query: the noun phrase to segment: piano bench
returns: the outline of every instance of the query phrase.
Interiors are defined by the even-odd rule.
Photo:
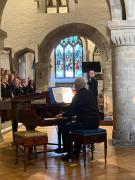
[[[47,168],[47,148],[48,138],[47,133],[45,133],[38,131],[26,130],[28,131],[21,131],[15,132],[14,136],[14,140],[16,156],[16,165],[18,162],[18,148],[19,146],[23,146],[24,150],[24,171],[26,171],[28,158],[28,153],[31,147],[33,149],[34,146],[34,151],[36,154],[36,146],[39,145],[44,145],[44,156],[45,168]]]
[[[86,165],[86,145],[91,144],[91,148],[92,158],[93,160],[93,154],[94,146],[92,146],[96,143],[99,143],[104,142],[104,153],[105,163],[106,165],[107,149],[107,133],[105,129],[99,128],[98,129],[88,130],[72,130],[70,134],[71,135],[71,139],[72,145],[71,143],[72,153],[72,162],[73,160],[73,142],[76,142],[83,145],[83,154],[84,164],[84,168]]]

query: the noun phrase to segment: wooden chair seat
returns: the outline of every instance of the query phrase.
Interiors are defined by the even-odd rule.
[[[107,148],[107,133],[105,129],[99,128],[98,129],[88,130],[72,130],[70,136],[71,134],[71,143],[76,142],[83,145],[83,154],[84,162],[84,166],[86,166],[86,145],[91,144],[92,146],[91,145],[92,158],[93,160],[93,144],[98,143],[104,142],[104,152],[105,162],[106,164]],[[73,159],[73,149],[72,151],[72,161]],[[72,146],[73,148],[73,145]]]
[[[36,151],[36,146],[39,145],[44,145],[44,159],[46,169],[47,167],[47,148],[48,138],[47,133],[45,133],[38,131],[26,130],[28,131],[21,131],[15,132],[14,137],[14,142],[16,149],[16,165],[18,162],[18,148],[19,146],[23,146],[24,148],[24,171],[26,171],[26,169],[28,158],[28,148],[30,147],[34,147],[35,153]]]

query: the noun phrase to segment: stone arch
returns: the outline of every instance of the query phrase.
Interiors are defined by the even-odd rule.
[[[125,1],[123,0],[106,0],[107,3],[110,10],[110,12],[112,19],[121,19],[122,17],[122,16],[121,2]],[[6,4],[8,0],[0,0],[0,23],[1,25],[1,20],[3,11]]]
[[[0,3],[0,25],[1,23],[1,22],[3,11],[5,7],[7,0],[1,0]]]
[[[35,51],[29,48],[25,47],[25,48],[17,51],[14,55],[15,58],[17,58],[23,55],[24,54],[28,53],[29,52],[33,53],[34,55],[35,53]]]
[[[110,49],[108,41],[105,38],[97,29],[89,25],[81,23],[70,23],[72,24],[67,24],[60,26],[53,30],[46,36],[42,42],[39,47],[39,58],[40,62],[49,63],[51,53],[53,49],[57,44],[60,40],[73,35],[81,36],[86,38],[90,40],[95,43],[97,47],[101,50],[102,54],[101,52],[102,59],[107,62],[110,56]]]
[[[25,54],[29,52],[32,52],[30,53],[35,54],[35,51],[27,47],[25,47],[25,48],[17,51],[14,55],[14,57],[12,63],[12,70],[17,72],[18,70],[18,61],[19,57],[20,57]]]
[[[111,58],[110,47],[108,42],[104,36],[95,28],[87,24],[79,23],[70,23],[72,24],[67,24],[60,26],[53,30],[46,36],[42,42],[39,47],[39,61],[36,67],[37,86],[41,91],[46,89],[48,87],[49,83],[50,73],[51,69],[50,62],[51,64],[50,57],[53,49],[59,42],[59,41],[67,37],[74,35],[80,36],[88,39],[95,43],[97,47],[101,50],[101,54],[102,62],[110,62]],[[44,86],[43,88],[43,84],[44,82]]]

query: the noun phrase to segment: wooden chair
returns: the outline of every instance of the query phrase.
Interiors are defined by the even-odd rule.
[[[14,137],[14,142],[16,149],[16,165],[18,162],[18,148],[19,146],[23,146],[24,148],[24,171],[26,171],[28,158],[28,150],[30,147],[34,147],[34,151],[36,152],[36,146],[39,145],[43,145],[44,147],[44,159],[46,169],[47,167],[47,148],[48,138],[47,133],[39,132],[41,131],[35,131],[29,130],[27,131],[21,131],[15,132]]]
[[[93,146],[95,143],[99,143],[104,142],[104,151],[105,163],[106,165],[107,149],[107,133],[105,129],[99,128],[98,129],[90,130],[72,130],[70,136],[71,134],[72,150],[72,161],[73,159],[73,142],[76,142],[83,145],[83,152],[84,166],[86,166],[86,145],[91,144],[92,160],[93,158],[93,150],[94,150]]]

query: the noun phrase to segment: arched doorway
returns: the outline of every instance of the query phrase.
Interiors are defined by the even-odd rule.
[[[49,79],[51,65],[50,67],[50,57],[54,47],[63,39],[67,37],[74,36],[74,35],[86,38],[95,43],[97,48],[100,49],[101,55],[101,57],[105,63],[110,61],[110,49],[108,41],[105,38],[98,30],[91,26],[86,24],[78,23],[71,23],[73,24],[68,24],[58,27],[50,32],[44,39],[40,45],[39,48],[39,62],[37,68],[37,86],[40,89],[47,87],[48,87],[48,83]],[[44,71],[42,70],[44,65],[40,65],[41,63],[45,64]],[[45,87],[40,87],[43,86],[44,83]]]

